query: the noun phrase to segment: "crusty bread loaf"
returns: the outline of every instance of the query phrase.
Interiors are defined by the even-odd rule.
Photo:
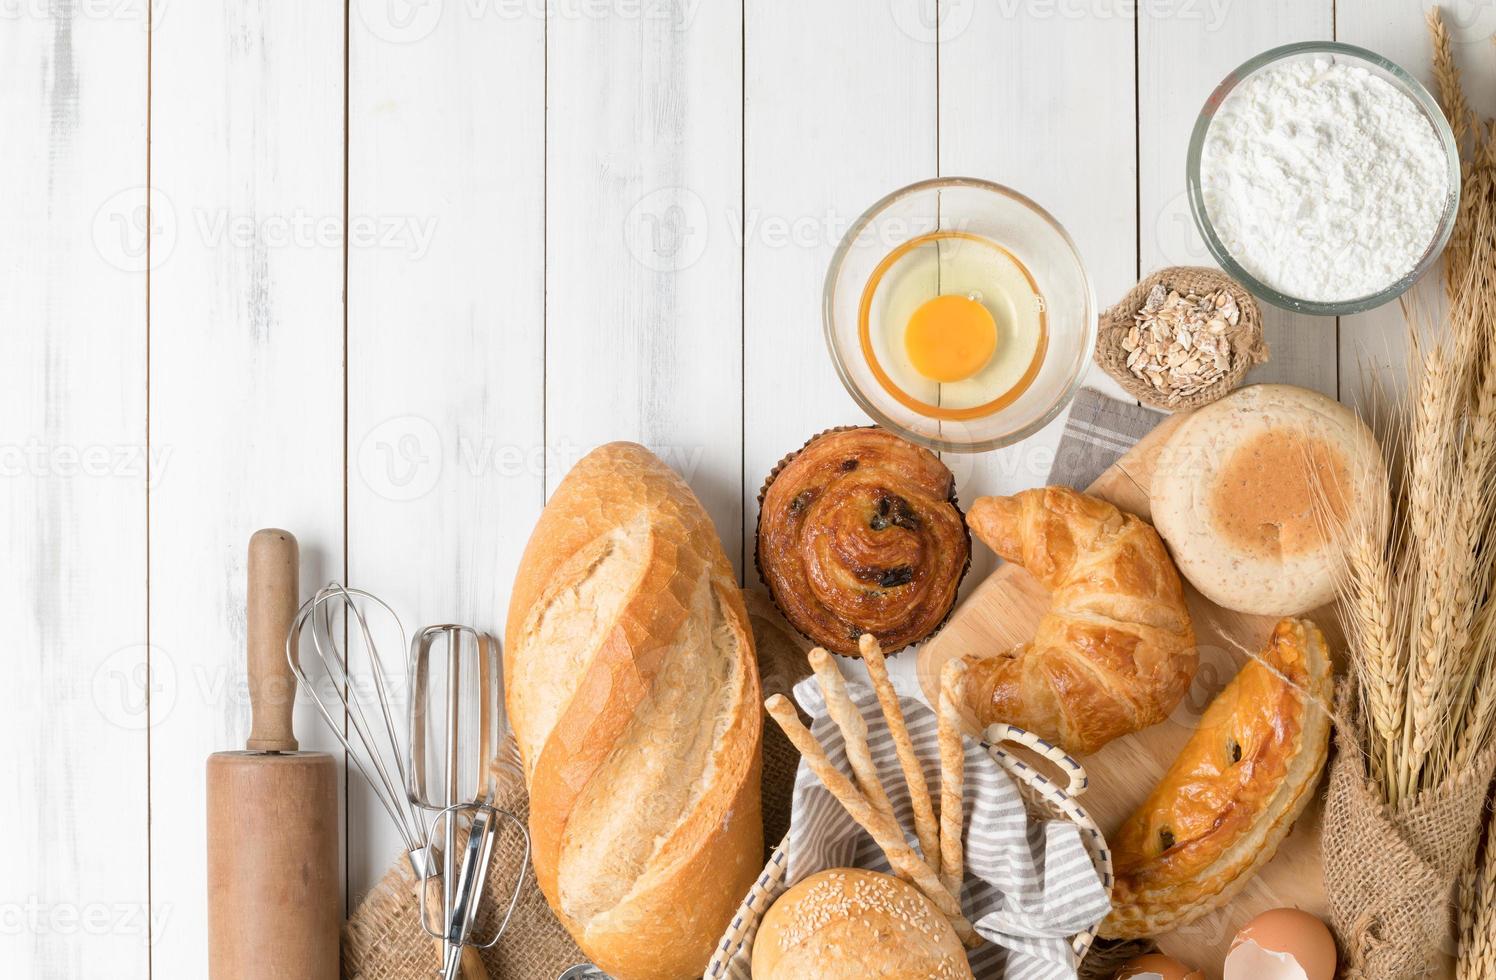
[[[1181,424],[1162,449],[1151,487],[1151,515],[1182,573],[1203,595],[1225,608],[1259,615],[1292,616],[1321,607],[1332,599],[1342,558],[1332,525],[1353,515],[1359,486],[1384,484],[1382,458],[1374,436],[1352,410],[1317,392],[1288,385],[1266,384],[1245,387],[1195,412]]]
[[[512,591],[505,650],[507,701],[531,794],[531,831],[537,880],[556,914],[595,963],[618,980],[671,980],[700,975],[733,912],[763,866],[759,789],[761,705],[752,638],[743,601],[710,519],[684,482],[642,446],[615,442],[588,454],[559,485],[531,536]]]
[[[803,880],[778,898],[764,917],[754,941],[751,972],[754,980],[862,980],[869,977],[892,978],[899,980],[959,980],[972,977],[964,949],[950,923],[919,890],[892,876],[865,870],[845,868],[824,871]]]

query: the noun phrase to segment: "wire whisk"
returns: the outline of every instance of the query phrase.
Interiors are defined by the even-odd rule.
[[[287,658],[302,690],[311,698],[328,727],[348,753],[348,761],[359,770],[398,831],[417,880],[428,878],[435,871],[429,857],[427,824],[422,810],[408,798],[406,756],[400,745],[401,726],[391,708],[395,702],[370,622],[371,614],[389,620],[383,626],[398,634],[400,655],[407,656],[406,634],[397,615],[387,603],[366,591],[332,583],[319,590],[301,606],[287,636]],[[350,651],[361,646],[368,676],[355,671]],[[364,702],[371,700],[377,704],[377,713],[372,720]],[[302,657],[308,636],[313,655],[309,660]],[[403,679],[408,673],[408,658],[395,675]]]
[[[478,951],[495,945],[513,917],[529,863],[530,841],[522,820],[492,804],[498,784],[517,777],[517,751],[503,714],[501,673],[496,640],[465,627],[445,626],[424,629],[411,647],[395,610],[370,592],[330,583],[301,605],[286,638],[286,656],[298,682],[392,821],[403,843],[419,901],[421,927],[438,942],[443,976],[487,980]],[[524,846],[511,900],[491,938],[473,938],[499,826],[510,826]],[[376,634],[397,642],[404,662],[388,666],[381,656]],[[409,684],[406,708],[391,684],[391,675]],[[436,640],[446,640],[437,657],[430,656]],[[409,733],[409,745],[401,747],[401,729]]]
[[[434,814],[430,841],[442,861],[441,930],[430,928],[429,904],[423,893],[422,920],[431,936],[444,942],[446,980],[457,976],[457,958],[463,948],[487,949],[498,943],[513,915],[523,886],[523,868],[528,866],[530,843],[526,827],[515,815],[493,805],[508,745],[498,642],[488,634],[456,623],[426,627],[415,636],[410,655],[410,799]],[[489,938],[478,938],[475,930],[496,836],[503,821],[508,823],[524,842],[524,857],[507,910]],[[465,846],[459,836],[464,828],[467,835]]]

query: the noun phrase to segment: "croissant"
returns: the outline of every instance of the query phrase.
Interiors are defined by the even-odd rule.
[[[970,659],[965,698],[983,726],[1002,721],[1031,730],[1076,754],[1092,754],[1112,739],[1161,722],[1182,698],[1193,677],[1198,657],[1180,578],[1156,531],[1146,522],[1101,500],[1061,486],[1022,491],[1015,496],[978,498],[967,518],[972,532],[1004,559],[1023,565],[1052,595],[1052,605],[1040,622],[1033,640],[998,658]]]

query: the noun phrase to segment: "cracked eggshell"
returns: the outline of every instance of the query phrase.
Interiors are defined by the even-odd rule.
[[[1283,908],[1264,912],[1253,919],[1237,933],[1224,963],[1223,980],[1334,980],[1337,958],[1335,942],[1329,928],[1317,917],[1297,909]]]
[[[1128,962],[1116,976],[1116,980],[1205,980],[1202,972],[1162,953],[1145,954]]]
[[[1151,487],[1151,516],[1181,572],[1204,595],[1222,607],[1246,613],[1279,617],[1301,615],[1332,600],[1341,555],[1325,519],[1326,506],[1343,520],[1358,503],[1356,488],[1368,479],[1384,478],[1385,469],[1376,439],[1352,410],[1317,392],[1288,385],[1261,384],[1243,388],[1191,414],[1161,449]]]

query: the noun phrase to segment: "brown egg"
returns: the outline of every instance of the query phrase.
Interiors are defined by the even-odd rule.
[[[1224,965],[1224,980],[1334,980],[1337,961],[1336,946],[1330,930],[1318,917],[1294,908],[1282,908],[1260,913],[1237,933]]]
[[[1116,976],[1116,980],[1185,980],[1205,980],[1202,972],[1160,952],[1137,957],[1124,966]]]

